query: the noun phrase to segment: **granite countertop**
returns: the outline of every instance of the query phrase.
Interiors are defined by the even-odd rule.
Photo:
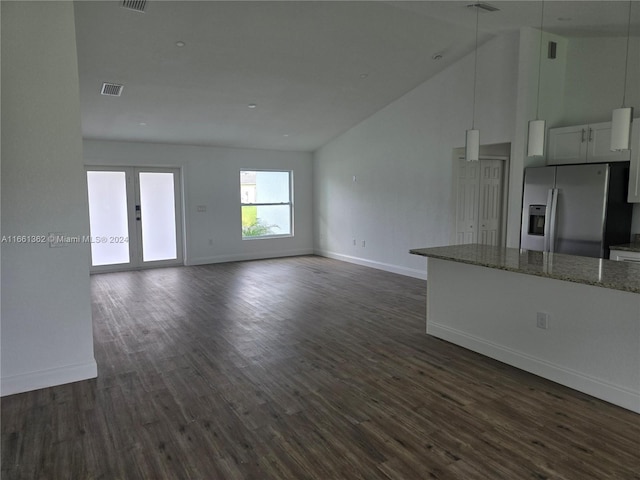
[[[640,240],[639,242],[635,242],[627,244],[611,246],[610,248],[613,250],[627,251],[634,252],[639,252],[640,254]]]
[[[461,245],[414,249],[410,250],[411,254],[493,268],[520,273],[550,278],[636,293],[640,293],[640,264],[587,257],[554,253],[550,253],[474,244]]]

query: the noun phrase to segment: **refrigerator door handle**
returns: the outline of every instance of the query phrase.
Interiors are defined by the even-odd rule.
[[[549,252],[550,236],[551,212],[551,207],[553,199],[553,189],[549,189],[548,191],[546,204],[547,208],[546,213],[546,217],[544,225],[543,238],[544,238],[543,251],[545,252]]]
[[[550,190],[551,200],[550,206],[549,223],[549,230],[548,243],[549,247],[547,251],[552,253],[555,251],[556,237],[557,211],[557,205],[559,192],[560,191],[556,188]]]

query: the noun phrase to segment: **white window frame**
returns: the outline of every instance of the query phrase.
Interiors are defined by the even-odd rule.
[[[241,217],[242,219],[242,208],[246,206],[254,206],[258,207],[263,206],[276,206],[289,205],[290,233],[280,234],[273,234],[254,236],[245,236],[242,232],[242,225],[241,228],[241,236],[242,240],[255,240],[273,238],[294,237],[294,204],[293,199],[294,195],[293,182],[293,170],[283,169],[267,169],[243,168],[239,170],[240,184],[240,194],[239,194],[241,201],[240,209]],[[288,173],[289,202],[266,203],[254,202],[245,203],[242,198],[242,172],[265,172]]]

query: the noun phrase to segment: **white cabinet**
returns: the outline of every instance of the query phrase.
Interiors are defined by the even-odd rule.
[[[617,250],[612,249],[610,252],[610,260],[640,263],[640,252]]]
[[[631,145],[631,155],[629,184],[628,195],[628,202],[633,203],[640,203],[640,118],[635,118],[632,124]]]
[[[582,163],[586,162],[588,132],[587,125],[555,128],[549,130],[548,149],[547,164],[553,164]]]
[[[630,151],[610,151],[611,135],[611,122],[603,122],[594,124],[555,128],[549,129],[549,134],[547,163],[551,165],[560,164],[594,163],[603,162],[626,161],[630,158]]]

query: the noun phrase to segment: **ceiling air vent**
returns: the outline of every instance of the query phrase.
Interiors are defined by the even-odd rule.
[[[121,6],[124,8],[138,12],[144,13],[145,11],[147,0],[123,0]]]
[[[103,83],[101,91],[101,95],[114,96],[121,96],[123,85],[111,83],[105,83],[107,82]]]
[[[486,3],[473,3],[466,6],[471,8],[474,7],[488,12],[492,12],[499,11],[497,7],[490,5]]]

